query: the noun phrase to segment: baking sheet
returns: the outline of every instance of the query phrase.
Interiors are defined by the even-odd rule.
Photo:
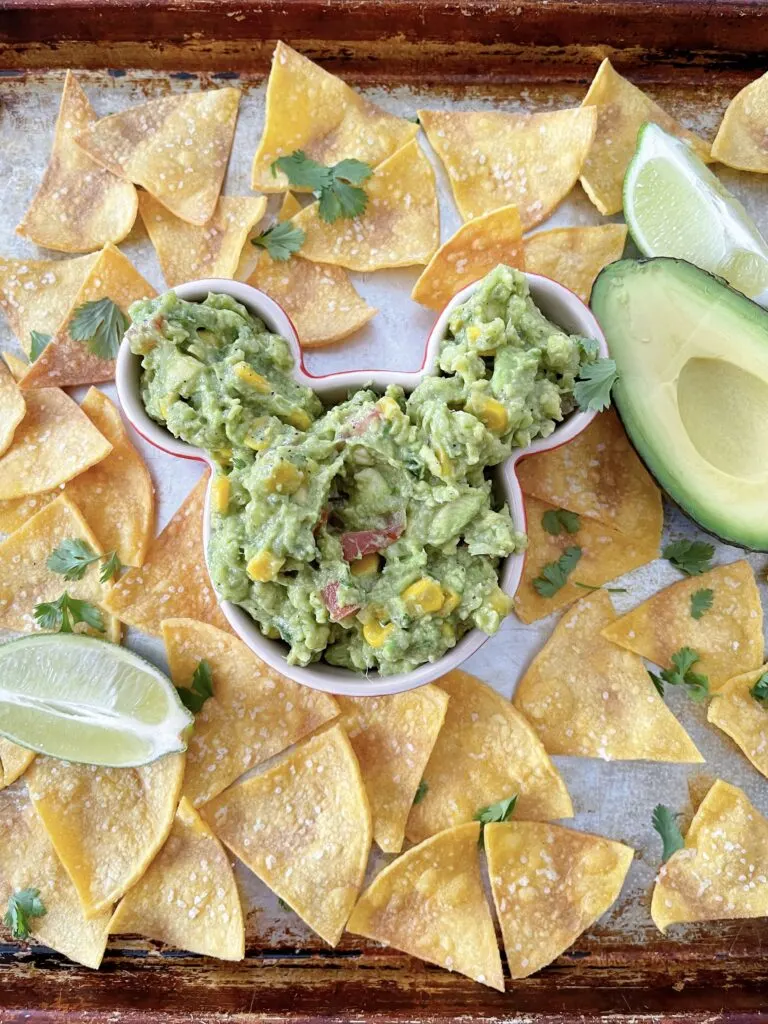
[[[625,842],[638,851],[621,898],[593,933],[593,941],[635,943],[660,939],[649,915],[650,890],[660,861],[661,843],[651,826],[651,810],[661,801],[674,810],[690,811],[689,782],[701,788],[707,779],[722,778],[742,787],[762,811],[768,814],[768,786],[724,734],[706,723],[706,705],[694,705],[681,692],[669,688],[667,701],[707,760],[704,766],[683,766],[555,757],[572,796],[577,816],[566,824]],[[25,75],[0,75],[0,181],[5,182],[0,209],[0,254],[23,258],[54,258],[14,234],[47,162],[64,73],[51,72]],[[413,303],[408,296],[421,268],[351,275],[357,288],[380,313],[350,341],[305,355],[308,370],[318,373],[357,368],[418,369],[434,314]],[[143,72],[85,72],[78,76],[99,116],[166,94],[231,83],[244,89],[234,147],[224,190],[229,195],[249,195],[250,164],[263,124],[264,87],[262,82]],[[401,116],[412,116],[421,106],[528,111],[577,105],[584,90],[570,86],[526,86],[501,88],[469,88],[451,92],[407,88],[362,90],[369,98]],[[513,617],[463,666],[510,697],[524,669],[554,627],[557,615],[527,627]],[[249,909],[248,943],[321,948],[323,944],[293,915],[281,911],[273,894],[241,864],[237,875]],[[730,96],[718,86],[701,89],[656,88],[651,92],[686,125],[711,139]],[[166,523],[200,475],[200,466],[164,455],[134,436],[149,466],[157,491],[159,529]],[[681,577],[662,559],[625,576],[617,583],[630,591],[612,596],[618,611],[624,611]],[[768,234],[767,184],[761,177],[719,168],[722,179],[742,199],[764,233]],[[152,247],[139,218],[134,231],[120,247],[159,291],[164,285]],[[549,220],[536,229],[605,222],[578,186]],[[443,241],[461,224],[445,176],[422,134],[419,140],[436,167]],[[667,504],[665,537],[705,537],[681,512]],[[128,631],[126,644],[161,665],[165,664],[162,642]],[[715,563],[724,563],[743,556],[741,550],[718,543]],[[0,351],[19,349],[5,322],[0,323]],[[766,555],[747,555],[760,580],[765,580]],[[695,930],[675,929],[669,943],[686,943]],[[385,857],[372,857],[371,870],[376,870]],[[126,942],[117,939],[110,948],[125,948]],[[768,598],[767,586],[761,581],[761,596]],[[114,397],[112,384],[103,388]]]

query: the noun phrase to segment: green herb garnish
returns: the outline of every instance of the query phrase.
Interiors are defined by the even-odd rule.
[[[768,672],[761,675],[750,689],[750,694],[755,701],[765,708],[768,708]]]
[[[579,372],[579,376],[574,386],[574,398],[581,411],[603,411],[611,405],[611,390],[619,377],[615,361],[609,358],[600,358],[593,362],[583,365]]]
[[[287,156],[279,157],[270,165],[274,177],[278,170],[283,172],[292,186],[299,188],[309,188],[319,200],[318,212],[321,219],[330,224],[339,219],[355,219],[365,212],[368,202],[367,193],[359,186],[374,173],[368,164],[356,159],[345,159],[331,166],[322,165],[309,157],[300,149]]]
[[[88,567],[93,564],[105,559],[100,575],[100,581],[105,584],[122,568],[122,564],[114,550],[103,555],[95,553],[90,545],[81,539],[75,538],[65,540],[52,552],[47,561],[47,566],[52,572],[63,575],[67,581],[77,581],[83,578]]]
[[[690,613],[692,618],[697,620],[701,619],[706,612],[710,610],[713,604],[714,596],[714,591],[709,588],[702,588],[691,594]]]
[[[30,935],[30,919],[44,916],[47,912],[40,897],[40,890],[36,888],[29,888],[12,893],[8,901],[8,908],[3,918],[4,924],[11,932],[14,939],[26,939]]]
[[[207,699],[213,696],[213,683],[211,667],[207,660],[203,659],[198,664],[192,677],[191,686],[187,687],[176,687],[179,697],[186,708],[194,714],[199,713]]]
[[[664,805],[660,804],[653,810],[652,823],[654,828],[660,836],[663,844],[662,861],[666,862],[673,853],[684,848],[684,841],[677,822],[677,817]]]
[[[41,354],[52,339],[52,335],[32,330],[30,333],[31,344],[30,349],[30,360],[35,361]]]
[[[676,568],[688,576],[697,576],[712,569],[711,561],[714,555],[714,546],[707,542],[683,539],[666,544],[661,554]]]
[[[484,824],[495,822],[503,822],[509,820],[515,809],[518,796],[514,795],[478,810],[472,818]]]
[[[689,647],[682,647],[671,657],[672,667],[664,670],[660,673],[660,680],[670,685],[680,685],[684,687],[689,697],[695,702],[700,703],[711,697],[709,680],[707,676],[692,671],[692,666],[700,660],[697,652]],[[654,674],[650,674],[659,689],[659,685]],[[663,694],[663,687],[659,691]]]
[[[299,251],[307,236],[303,230],[295,226],[290,221],[286,221],[276,224],[251,241],[254,246],[265,248],[273,261],[283,262],[289,260],[292,255]]]
[[[114,359],[117,355],[120,343],[129,325],[129,320],[118,306],[109,297],[84,303],[77,308],[69,325],[69,333],[73,340],[84,342],[92,353],[101,359],[108,360]]]
[[[591,591],[604,590],[608,593],[628,593],[628,588],[613,587],[609,587],[602,585],[591,585],[580,581],[572,580],[573,585],[583,589]]]
[[[582,556],[582,549],[577,546],[572,546],[565,549],[559,559],[543,566],[540,575],[533,580],[533,586],[539,595],[546,598],[550,598],[565,585],[570,574]]]
[[[102,614],[99,608],[87,602],[73,598],[65,591],[60,598],[53,602],[44,602],[37,605],[34,609],[34,616],[38,624],[42,629],[65,633],[72,633],[76,624],[83,623],[102,634],[106,630]]]
[[[572,535],[580,530],[580,517],[578,514],[562,508],[546,510],[541,518],[542,526],[546,532],[554,536],[558,536],[564,531]]]
[[[428,784],[425,779],[422,779],[419,784],[414,797],[413,806],[415,806],[422,802],[428,792],[429,788]]]
[[[123,568],[123,564],[114,550],[104,555],[105,560],[100,571],[100,582],[105,583],[109,582]]]

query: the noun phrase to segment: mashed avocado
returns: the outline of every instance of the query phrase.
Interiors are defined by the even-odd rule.
[[[499,265],[452,317],[439,356],[439,375],[424,379],[409,396],[392,386],[382,395],[363,389],[325,411],[314,392],[291,379],[292,359],[288,345],[230,297],[210,294],[203,303],[188,303],[171,293],[131,307],[130,350],[143,356],[142,397],[148,413],[176,436],[213,454],[219,467],[213,486],[210,570],[219,595],[245,608],[268,637],[281,638],[290,646],[289,662],[303,664],[319,659],[359,671],[404,672],[444,654],[473,625],[493,634],[512,605],[498,586],[498,561],[524,546],[524,536],[515,530],[507,508],[496,501],[486,470],[538,436],[546,436],[573,407],[572,390],[581,365],[590,359],[584,339],[564,334],[536,309],[523,274]]]

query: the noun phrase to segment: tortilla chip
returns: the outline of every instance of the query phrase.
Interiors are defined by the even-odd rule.
[[[192,280],[204,278],[233,278],[250,230],[264,217],[267,201],[265,197],[234,197],[224,196],[219,199],[212,217],[204,226],[193,225],[173,215],[165,206],[147,192],[142,192],[139,199],[141,216],[158,257],[163,275],[168,286],[172,287]]]
[[[110,934],[135,933],[193,953],[233,961],[243,960],[245,935],[241,904],[233,872],[226,851],[187,799],[182,799],[165,845],[140,879],[122,899],[110,923]]]
[[[504,823],[491,823],[485,826],[484,841],[494,902],[500,923],[512,980],[526,978],[552,962],[607,911],[618,898],[635,852],[623,843],[545,823],[512,821]]]
[[[209,472],[207,470],[161,533],[151,544],[143,566],[125,572],[114,586],[104,606],[126,624],[158,636],[162,634],[161,623],[166,618],[193,618],[229,631],[229,627],[219,607],[208,573],[205,560],[202,523]]]
[[[3,352],[2,357],[8,369],[16,382],[19,382],[26,373],[30,364],[11,352]]]
[[[565,614],[520,681],[514,696],[514,704],[532,725],[549,754],[601,758],[608,760],[637,760],[700,763],[704,760],[653,684],[641,658],[602,638],[599,632],[617,618],[608,592],[600,590],[586,596]]]
[[[712,158],[732,168],[768,174],[768,135],[765,128],[768,124],[768,73],[748,84],[735,95],[726,110],[711,149]]]
[[[700,805],[687,832],[684,848],[674,853],[661,868],[654,888],[651,911],[654,923],[664,933],[669,925],[690,922],[768,916],[768,878],[765,866],[768,861],[768,820],[751,804],[743,790],[717,779]]]
[[[504,981],[495,930],[480,874],[478,841],[480,825],[473,822],[443,831],[403,854],[381,871],[361,897],[349,921],[348,931],[385,944],[451,971],[456,971],[497,990],[504,991]]]
[[[23,775],[36,756],[35,752],[12,742],[0,735],[0,789],[7,787]]]
[[[85,280],[99,258],[99,254],[94,254],[63,260],[27,260],[0,258],[0,306],[24,351],[29,355],[31,348],[31,331],[53,336],[67,316]]]
[[[572,441],[557,448],[528,457],[523,457],[516,468],[519,483],[525,494],[604,524],[637,541],[643,540],[655,548],[660,542],[663,525],[663,508],[660,490],[643,465],[629,441],[615,411],[609,410],[596,416],[590,425]],[[580,544],[580,534],[576,533],[572,538],[573,543]]]
[[[40,186],[16,231],[40,246],[68,253],[89,252],[123,240],[132,228],[137,212],[137,195],[135,187],[92,160],[75,142],[75,137],[98,120],[80,84],[71,71],[67,70],[50,158]]]
[[[318,202],[308,206],[293,218],[295,225],[306,232],[300,256],[311,261],[336,265],[363,272],[428,263],[439,245],[439,216],[434,169],[416,141],[411,141],[381,163],[363,186],[368,196],[367,212],[355,219],[341,219],[330,225],[318,216]]]
[[[337,697],[342,713],[342,721],[357,757],[371,808],[374,840],[384,852],[397,853],[401,850],[405,836],[405,826],[427,764],[444,721],[448,702],[448,695],[436,686],[429,685],[390,696],[368,697]]]
[[[768,709],[751,696],[750,689],[768,670],[768,664],[728,680],[717,689],[717,698],[710,701],[707,711],[707,720],[730,736],[758,771],[768,778]],[[3,752],[0,748],[0,761]]]
[[[556,507],[530,496],[525,496],[528,543],[522,578],[514,599],[515,612],[522,622],[531,623],[571,604],[584,596],[585,590],[577,582],[593,588],[607,583],[659,557],[660,533],[643,528],[637,537],[629,536],[592,518],[582,517],[578,532],[574,534],[562,533],[558,536],[552,536],[543,528],[542,519],[546,512]],[[567,582],[550,597],[541,596],[532,584],[547,564],[557,561],[566,549],[574,546],[580,547],[582,554]]]
[[[278,221],[281,222],[291,219],[302,210],[303,206],[292,192],[285,192],[282,203],[278,212]]]
[[[0,455],[6,452],[12,443],[16,428],[24,419],[26,408],[24,398],[9,369],[0,363]]]
[[[627,227],[623,224],[606,224],[597,226],[561,228],[539,232],[525,239],[524,252],[525,270],[550,278],[566,287],[588,304],[593,283],[601,270],[607,265],[621,258],[627,238]]]
[[[228,87],[167,96],[101,119],[77,135],[77,143],[95,160],[116,175],[143,187],[176,216],[193,224],[204,225],[213,217],[226,171],[233,140],[240,96],[238,89]]]
[[[662,667],[670,667],[672,655],[682,647],[691,647],[700,656],[693,670],[707,676],[713,689],[732,677],[760,667],[763,660],[763,617],[761,601],[752,568],[746,561],[740,560],[697,576],[684,579],[662,590],[602,630],[605,638],[642,656]],[[714,593],[713,607],[697,620],[691,616],[691,596],[700,589],[711,589]]]
[[[620,212],[623,206],[622,190],[625,173],[636,148],[638,132],[644,122],[653,122],[688,143],[699,158],[705,161],[710,159],[709,146],[695,134],[685,129],[645,93],[616,72],[607,57],[601,64],[583,101],[583,108],[595,108],[598,116],[594,141],[585,160],[581,175],[581,183],[588,196],[603,215],[610,215]]]
[[[330,945],[337,945],[363,882],[371,844],[371,820],[367,798],[355,755],[344,730],[337,724],[297,746],[291,753],[268,771],[233,786],[202,808],[202,814],[225,845]]]
[[[26,774],[30,795],[59,858],[75,886],[86,917],[92,918],[106,910],[142,877],[170,832],[179,799],[184,769],[184,754],[170,754],[140,768],[113,768],[71,763],[39,755]]]
[[[501,262],[525,270],[520,217],[516,206],[510,205],[481,215],[461,226],[452,237],[440,247],[413,287],[411,299],[429,308],[440,312],[454,295],[469,284],[478,280]]]
[[[418,128],[416,124],[390,114],[358,94],[341,80],[281,42],[277,42],[267,87],[264,130],[253,162],[251,188],[256,191],[283,192],[289,184],[283,172],[272,175],[271,164],[280,156],[301,150],[315,160],[328,166],[346,158],[356,158],[374,167],[417,136]]]
[[[133,302],[156,294],[155,290],[136,270],[128,259],[112,245],[107,245],[97,256],[94,264],[85,279],[62,323],[57,328],[52,339],[28,370],[21,383],[24,390],[51,386],[64,387],[107,381],[114,377],[115,360],[101,358],[90,351],[87,343],[73,340],[69,334],[68,325],[74,313],[84,303],[109,298],[125,313]]]
[[[237,638],[214,627],[191,619],[168,619],[161,624],[172,679],[177,687],[188,686],[200,661],[205,659],[211,668],[214,694],[196,715],[194,731],[189,741],[183,793],[196,806],[207,803],[249,769],[287,748],[339,714],[339,708],[332,697],[297,684],[268,667]]]
[[[597,115],[583,107],[533,114],[517,114],[498,112],[418,111],[421,123],[433,148],[445,167],[459,212],[466,221],[510,204],[518,207],[523,230],[528,230],[545,219],[565,197],[575,184],[594,136]]]
[[[437,681],[450,698],[444,723],[424,772],[425,796],[411,809],[405,834],[414,843],[445,829],[471,820],[481,808],[514,795],[518,797],[515,814],[520,819],[545,820],[572,817],[573,808],[564,782],[529,723],[504,697],[475,677],[456,669]]]
[[[97,969],[102,960],[108,936],[109,912],[102,913],[89,919],[85,918],[75,889],[60,862],[43,825],[25,790],[0,792],[0,905],[6,907],[10,894],[29,888],[38,888],[46,913],[29,921],[32,941],[40,943],[87,967]]]

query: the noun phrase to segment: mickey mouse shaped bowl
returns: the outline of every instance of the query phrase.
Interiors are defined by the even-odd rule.
[[[204,300],[210,292],[229,295],[288,342],[294,357],[294,380],[312,389],[326,407],[344,401],[350,391],[367,387],[383,393],[389,385],[398,385],[410,394],[424,377],[437,373],[439,349],[447,331],[449,319],[454,309],[468,299],[480,282],[470,285],[458,293],[440,314],[428,338],[422,365],[417,371],[359,370],[316,376],[306,370],[295,328],[285,311],[267,295],[246,284],[224,279],[211,279],[189,282],[174,289],[178,298],[192,302]],[[431,682],[458,666],[476,652],[488,637],[481,630],[472,627],[447,653],[408,672],[390,675],[356,673],[320,661],[304,666],[287,663],[288,645],[263,635],[257,623],[244,609],[226,600],[220,600],[222,611],[234,632],[268,665],[299,683],[333,694],[356,696],[392,695]],[[145,440],[170,455],[213,465],[207,453],[173,437],[169,431],[148,416],[141,398],[141,357],[132,353],[127,341],[122,342],[117,362],[116,379],[119,398],[128,421]],[[491,471],[497,496],[508,505],[514,524],[520,529],[525,529],[525,513],[522,492],[516,476],[516,465],[522,458],[566,444],[584,430],[594,417],[594,412],[572,412],[551,434],[513,452],[509,458]],[[607,355],[607,347],[597,321],[579,298],[557,282],[537,275],[526,274],[532,298],[545,317],[569,334],[578,334],[597,340],[601,357]],[[520,581],[526,555],[517,552],[504,559],[499,568],[499,585],[506,594],[513,597]],[[207,553],[211,530],[211,490],[209,485],[204,516],[204,545]]]

